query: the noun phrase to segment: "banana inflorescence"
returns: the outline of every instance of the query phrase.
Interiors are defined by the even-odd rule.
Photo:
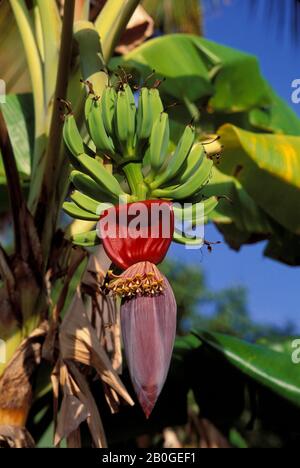
[[[214,197],[203,201],[202,189],[209,181],[214,161],[219,158],[222,148],[217,135],[205,137],[201,140],[194,126],[190,124],[186,126],[175,150],[170,151],[174,146],[170,141],[170,127],[169,116],[164,107],[157,87],[149,88],[145,86],[135,92],[130,86],[123,74],[121,80],[114,86],[110,84],[105,88],[101,97],[95,95],[90,83],[86,83],[89,91],[84,108],[86,139],[81,136],[85,133],[79,129],[68,102],[64,125],[63,136],[73,169],[70,178],[75,190],[70,196],[70,201],[64,204],[64,209],[68,215],[79,219],[97,222],[102,207],[106,203],[117,205],[122,200],[128,203],[148,199],[163,199],[180,203],[192,202],[192,208],[176,208],[177,214],[194,223],[200,222],[193,207],[204,201],[205,218],[218,205],[218,199]],[[96,230],[73,238],[74,243],[87,246],[94,245],[98,242]],[[176,241],[185,242],[184,237]]]

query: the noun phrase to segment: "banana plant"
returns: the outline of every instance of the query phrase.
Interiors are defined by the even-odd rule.
[[[194,225],[203,224],[204,218],[218,205],[218,197],[212,197],[205,200],[201,192],[209,180],[213,165],[213,159],[221,150],[220,144],[213,145],[211,140],[196,143],[196,130],[192,124],[187,125],[176,148],[170,152],[170,137],[169,118],[162,102],[157,84],[141,87],[136,107],[134,91],[128,83],[128,77],[121,69],[117,82],[113,84],[113,76],[100,98],[95,92],[91,83],[87,82],[89,93],[85,103],[85,122],[89,137],[89,148],[81,137],[73,112],[68,104],[63,133],[65,142],[74,170],[71,174],[71,179],[76,189],[70,196],[71,201],[65,202],[63,206],[66,213],[76,219],[97,222],[100,214],[100,221],[96,230],[74,235],[71,239],[75,244],[88,247],[102,243],[106,253],[115,267],[124,271],[120,276],[111,270],[106,289],[121,300],[121,326],[124,346],[132,382],[139,401],[147,418],[152,412],[168,374],[176,332],[176,301],[169,282],[156,266],[162,262],[173,240],[184,244],[193,243],[201,245],[202,238],[191,239],[175,232],[175,217]],[[141,212],[142,219],[140,228],[131,227],[130,216],[135,210]],[[153,221],[153,214],[162,210],[162,221]],[[197,205],[203,205],[203,211],[197,216]],[[184,203],[191,203],[186,209]],[[111,202],[107,209],[107,200]]]
[[[299,121],[274,94],[262,77],[254,58],[190,35],[172,35],[150,41],[121,59],[111,59],[119,38],[139,2],[135,0],[108,0],[94,22],[89,21],[89,0],[65,1],[61,12],[57,1],[37,0],[30,5],[24,0],[11,0],[0,5],[23,41],[22,60],[26,60],[26,82],[22,92],[32,90],[32,96],[9,96],[0,113],[1,186],[8,188],[14,225],[14,248],[7,251],[0,245],[1,305],[0,332],[6,343],[7,363],[0,366],[0,437],[7,437],[7,425],[17,445],[32,446],[33,442],[25,427],[33,398],[32,375],[48,361],[54,369],[51,375],[55,415],[55,446],[66,438],[69,447],[80,446],[80,424],[86,420],[94,446],[105,447],[107,442],[100,414],[86,377],[76,363],[89,367],[101,380],[107,402],[112,412],[116,412],[122,402],[135,404],[119,377],[122,360],[120,333],[121,328],[129,371],[135,392],[147,418],[151,415],[167,377],[176,333],[176,302],[168,279],[157,269],[173,241],[193,247],[206,242],[202,237],[196,239],[177,229],[175,220],[188,221],[190,228],[200,225],[210,217],[223,227],[233,223],[234,235],[245,235],[238,243],[249,241],[249,235],[273,235],[273,242],[287,233],[299,240],[299,219],[289,214],[290,202],[297,213],[299,184],[294,174],[283,170],[283,166],[299,169],[292,157],[298,146]],[[266,178],[276,190],[278,204],[271,208],[268,193],[261,194],[254,185],[253,174],[262,188]],[[75,219],[63,235],[59,227],[62,206],[67,215]],[[167,234],[162,232],[162,219],[149,223],[152,212],[162,211],[167,221]],[[225,116],[227,125],[220,130],[225,145],[224,158],[219,166],[222,146],[215,133]],[[132,224],[127,220],[141,210],[148,223]],[[275,144],[279,156],[277,165],[268,157]],[[50,375],[39,393],[45,395],[49,390]],[[174,97],[185,105],[179,110],[174,104]],[[273,134],[280,132],[291,135],[288,139]],[[250,74],[252,78],[252,91],[247,93]],[[271,377],[259,382],[270,387]],[[290,116],[288,127],[281,114]],[[15,129],[20,130],[21,150]],[[273,243],[273,254],[281,247]],[[256,379],[260,369],[250,376]],[[288,187],[289,199],[283,198]],[[17,81],[15,91],[21,91]]]
[[[33,134],[29,139],[28,128],[24,126],[24,139],[28,144],[29,157],[22,164],[22,156],[18,151],[11,115],[3,103],[0,114],[1,134],[1,173],[9,192],[14,224],[14,246],[8,254],[1,245],[1,288],[0,292],[1,306],[0,335],[5,340],[7,364],[0,364],[1,401],[0,406],[0,424],[24,428],[32,400],[31,375],[39,364],[40,358],[32,355],[22,371],[24,357],[31,346],[36,347],[37,354],[41,353],[41,343],[47,334],[48,325],[53,322],[52,312],[55,307],[50,296],[52,290],[60,290],[59,268],[68,268],[74,257],[68,248],[55,240],[61,206],[68,190],[69,163],[62,140],[63,124],[61,117],[61,100],[77,97],[78,113],[82,107],[85,88],[80,79],[89,79],[97,92],[101,95],[107,83],[107,75],[104,71],[106,61],[110,58],[121,34],[139,2],[135,0],[109,0],[94,23],[89,22],[89,1],[79,2],[72,0],[65,2],[63,10],[59,11],[56,0],[37,1],[30,5],[23,0],[10,0],[0,4],[22,41],[26,66],[26,75],[30,81],[22,91],[32,90],[32,100],[28,99],[25,104],[28,110],[33,105]],[[8,95],[8,102],[13,113],[16,105],[23,107],[22,96],[14,98]],[[11,376],[20,372],[19,393]],[[53,255],[55,251],[60,253],[55,260]],[[62,304],[65,293],[62,287]]]

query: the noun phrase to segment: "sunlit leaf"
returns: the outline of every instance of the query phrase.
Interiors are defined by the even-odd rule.
[[[226,174],[235,177],[258,205],[276,221],[287,229],[296,234],[300,234],[300,137],[251,133],[230,125],[225,125],[220,129],[220,133],[224,147],[224,151],[220,166],[220,170]]]

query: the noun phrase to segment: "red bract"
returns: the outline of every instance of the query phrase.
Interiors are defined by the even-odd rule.
[[[137,296],[131,299],[125,299],[122,308],[121,317],[122,333],[126,357],[132,382],[139,401],[147,418],[151,413],[165,382],[170,364],[176,331],[176,313],[177,307],[173,292],[166,278],[159,274],[163,281],[163,292],[157,295],[151,296]]]
[[[174,214],[171,202],[156,200],[147,200],[147,201],[129,204],[120,205],[111,208],[103,213],[100,219],[100,232],[104,248],[108,256],[110,257],[114,264],[125,270],[136,263],[144,261],[149,261],[155,264],[161,263],[165,256],[171,244],[174,232]]]
[[[176,331],[176,317],[177,307],[173,292],[167,280],[159,271],[155,265],[163,260],[171,243],[174,231],[174,213],[170,203],[156,200],[127,205],[123,205],[109,209],[100,219],[100,229],[104,247],[108,255],[115,264],[126,271],[119,276],[114,275],[111,271],[111,280],[107,288],[122,298],[121,315],[121,323],[125,352],[133,385],[147,419],[151,413],[166,379],[170,363]],[[153,209],[159,209],[162,214],[158,218],[153,216]],[[138,218],[138,224],[135,219],[142,210],[143,216]]]

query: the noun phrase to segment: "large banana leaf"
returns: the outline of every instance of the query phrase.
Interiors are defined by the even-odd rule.
[[[162,83],[161,91],[179,100],[185,98],[192,102],[204,97],[209,97],[213,92],[213,88],[210,82],[209,71],[200,54],[189,35],[180,35],[176,34],[153,39],[143,44],[139,47],[122,58],[116,58],[111,60],[111,65],[114,69],[121,63],[127,67],[135,70],[142,78],[146,78],[154,68],[158,77],[166,78],[166,82]]]
[[[292,347],[290,347],[290,352],[281,352],[275,351],[267,347],[245,342],[234,337],[208,332],[197,332],[196,334],[200,340],[214,350],[221,354],[235,367],[255,381],[298,406],[300,406],[300,375],[298,367],[291,360]]]
[[[153,39],[142,45],[122,58],[114,58],[110,63],[111,69],[116,69],[119,64],[135,73],[136,79],[144,79],[155,69],[159,77],[165,77],[166,81],[161,86],[161,90],[166,98],[171,98],[185,103],[191,111],[191,106],[201,107],[201,114],[200,125],[206,128],[208,123],[213,130],[223,123],[237,119],[246,128],[259,131],[264,130],[271,132],[283,132],[287,134],[300,134],[300,121],[295,114],[273,91],[261,75],[257,59],[255,57],[215,43],[198,36],[182,34],[175,34]],[[182,106],[177,113],[177,119],[182,111]]]
[[[295,234],[300,235],[300,137],[263,134],[257,134],[240,129],[231,125],[225,125],[220,129],[220,133],[224,147],[224,151],[220,166],[220,170],[226,174],[235,177],[241,184],[256,203],[278,223]]]

